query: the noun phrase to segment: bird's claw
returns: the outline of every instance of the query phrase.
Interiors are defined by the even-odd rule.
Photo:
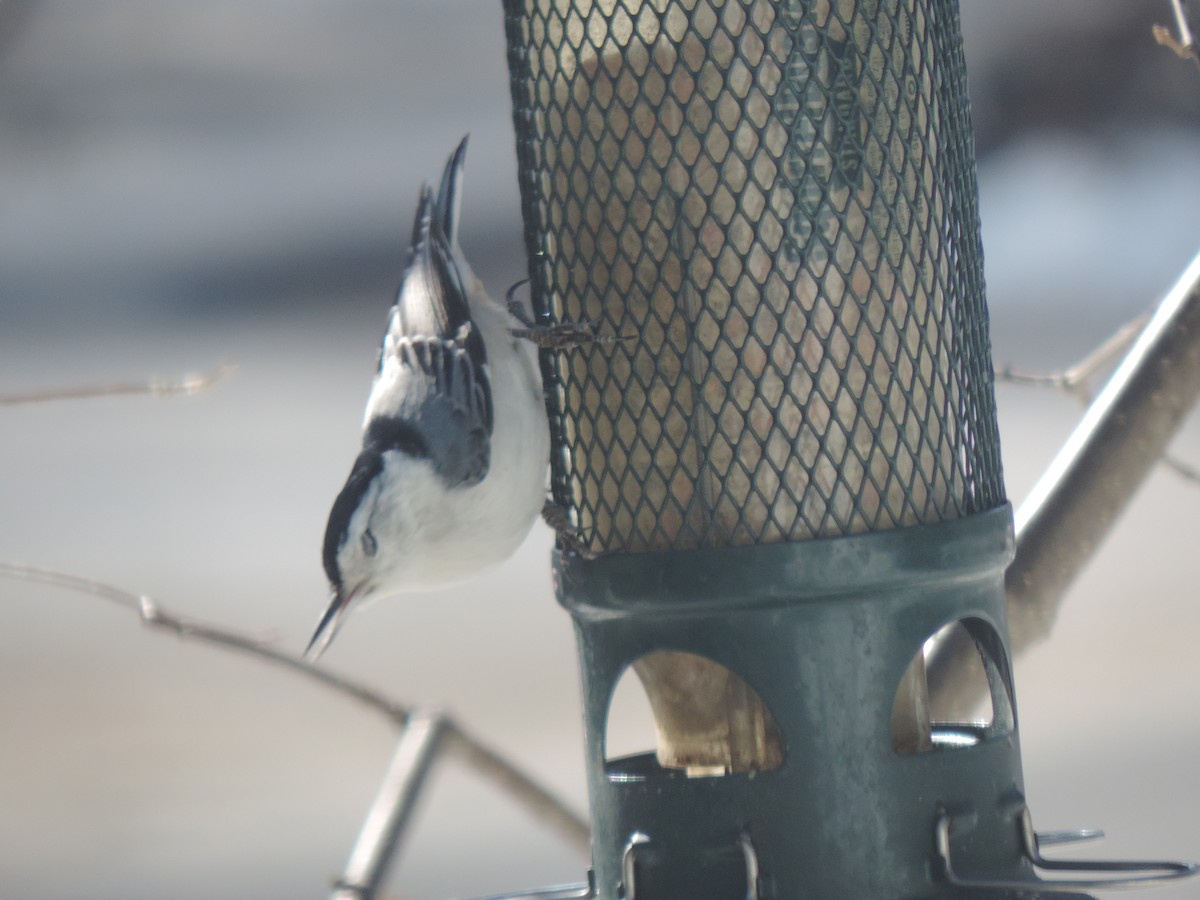
[[[592,344],[611,344],[633,339],[633,336],[617,335],[600,335],[596,330],[599,324],[599,319],[582,322],[568,322],[551,325],[533,325],[510,330],[514,337],[526,339],[543,349],[566,349]]]
[[[598,558],[599,554],[587,545],[584,539],[582,530],[570,523],[567,510],[548,499],[542,508],[542,517],[548,526],[555,531],[557,537],[560,550],[587,560],[592,560]]]
[[[636,335],[601,335],[596,332],[602,321],[597,319],[578,322],[566,322],[555,324],[537,324],[515,295],[517,290],[529,280],[525,279],[511,286],[506,296],[507,310],[522,327],[509,329],[514,337],[528,340],[543,349],[564,349],[593,344],[612,344],[636,339]]]

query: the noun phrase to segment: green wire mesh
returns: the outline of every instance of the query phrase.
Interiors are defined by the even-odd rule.
[[[522,193],[535,308],[553,320],[594,321],[599,331],[626,339],[545,355],[542,364],[553,416],[552,488],[587,548],[596,553],[767,543],[890,529],[957,518],[1004,503],[984,302],[969,115],[956,0],[504,0]]]

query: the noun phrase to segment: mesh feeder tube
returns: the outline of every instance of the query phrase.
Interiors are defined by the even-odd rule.
[[[951,0],[504,0],[521,188],[535,307],[553,320],[586,321],[625,339],[544,355],[543,372],[551,411],[553,492],[590,558],[563,552],[555,558],[559,599],[574,617],[581,658],[596,887],[599,897],[955,897],[960,888],[935,859],[935,822],[944,821],[958,871],[1037,885],[1021,848],[1022,785],[1004,614],[1003,569],[1011,555],[1011,519],[1001,476],[982,281],[973,156],[956,3]],[[930,723],[920,648],[945,624],[961,621],[979,646],[994,705],[991,725],[947,728]],[[631,666],[645,687],[659,730],[657,753],[607,760],[604,731],[613,688]]]

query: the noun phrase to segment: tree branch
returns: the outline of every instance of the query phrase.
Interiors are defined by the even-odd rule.
[[[578,815],[548,790],[527,774],[514,766],[480,740],[468,733],[455,721],[448,719],[444,721],[446,748],[465,764],[514,796],[520,798],[527,811],[584,854],[590,851],[591,834],[589,821]]]
[[[1037,387],[1046,387],[1064,391],[1085,406],[1092,402],[1093,396],[1088,381],[1125,351],[1142,330],[1149,318],[1148,314],[1143,314],[1124,325],[1081,360],[1068,368],[1059,372],[1043,373],[1026,372],[1014,369],[1010,366],[996,367],[995,374],[997,381]],[[1200,469],[1169,454],[1164,454],[1160,460],[1163,465],[1185,480],[1200,484]]]
[[[231,375],[238,367],[234,364],[226,364],[208,373],[190,374],[171,379],[151,378],[143,381],[121,382],[104,385],[95,385],[12,394],[0,394],[0,407],[116,396],[145,396],[164,397],[180,395],[190,396],[207,389],[219,381]]]
[[[1152,25],[1152,35],[1157,43],[1168,48],[1180,59],[1190,59],[1200,69],[1200,55],[1197,51],[1197,45],[1190,29],[1185,8],[1182,0],[1171,0],[1176,24],[1177,37],[1167,26],[1158,24]]]
[[[415,717],[428,718],[431,714],[398,703],[362,683],[309,663],[299,656],[284,652],[231,630],[168,612],[151,598],[109,584],[56,571],[10,562],[0,562],[0,577],[58,587],[103,599],[132,612],[147,626],[189,639],[226,648],[281,667],[362,703],[403,728]],[[465,763],[505,791],[531,814],[554,828],[568,842],[586,852],[590,839],[590,826],[585,820],[527,774],[447,717],[437,715],[445,740],[441,743]]]
[[[192,639],[242,652],[292,671],[367,705],[397,724],[404,725],[412,709],[395,703],[390,699],[362,684],[309,664],[299,657],[275,649],[264,643],[226,629],[167,612],[148,596],[135,594],[112,585],[51,570],[7,562],[0,562],[0,577],[50,585],[101,598],[134,612],[145,625],[172,633],[184,639]]]
[[[1078,396],[1085,402],[1090,402],[1090,395],[1085,382],[1104,366],[1117,358],[1132,342],[1145,325],[1148,316],[1144,314],[1122,326],[1099,346],[1074,365],[1060,372],[1048,373],[1032,373],[1016,370],[1009,366],[996,369],[996,379],[1012,383],[1061,389]]]

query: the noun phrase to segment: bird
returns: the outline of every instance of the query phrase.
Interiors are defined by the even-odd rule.
[[[541,379],[531,344],[540,331],[506,305],[494,302],[472,270],[459,244],[460,206],[467,137],[447,160],[437,192],[427,184],[421,188],[406,265],[388,320],[364,416],[361,448],[329,514],[323,545],[323,565],[333,594],[304,653],[314,662],[330,644],[348,612],[380,597],[439,588],[464,581],[506,560],[524,540],[546,504],[549,457],[549,429]]]

